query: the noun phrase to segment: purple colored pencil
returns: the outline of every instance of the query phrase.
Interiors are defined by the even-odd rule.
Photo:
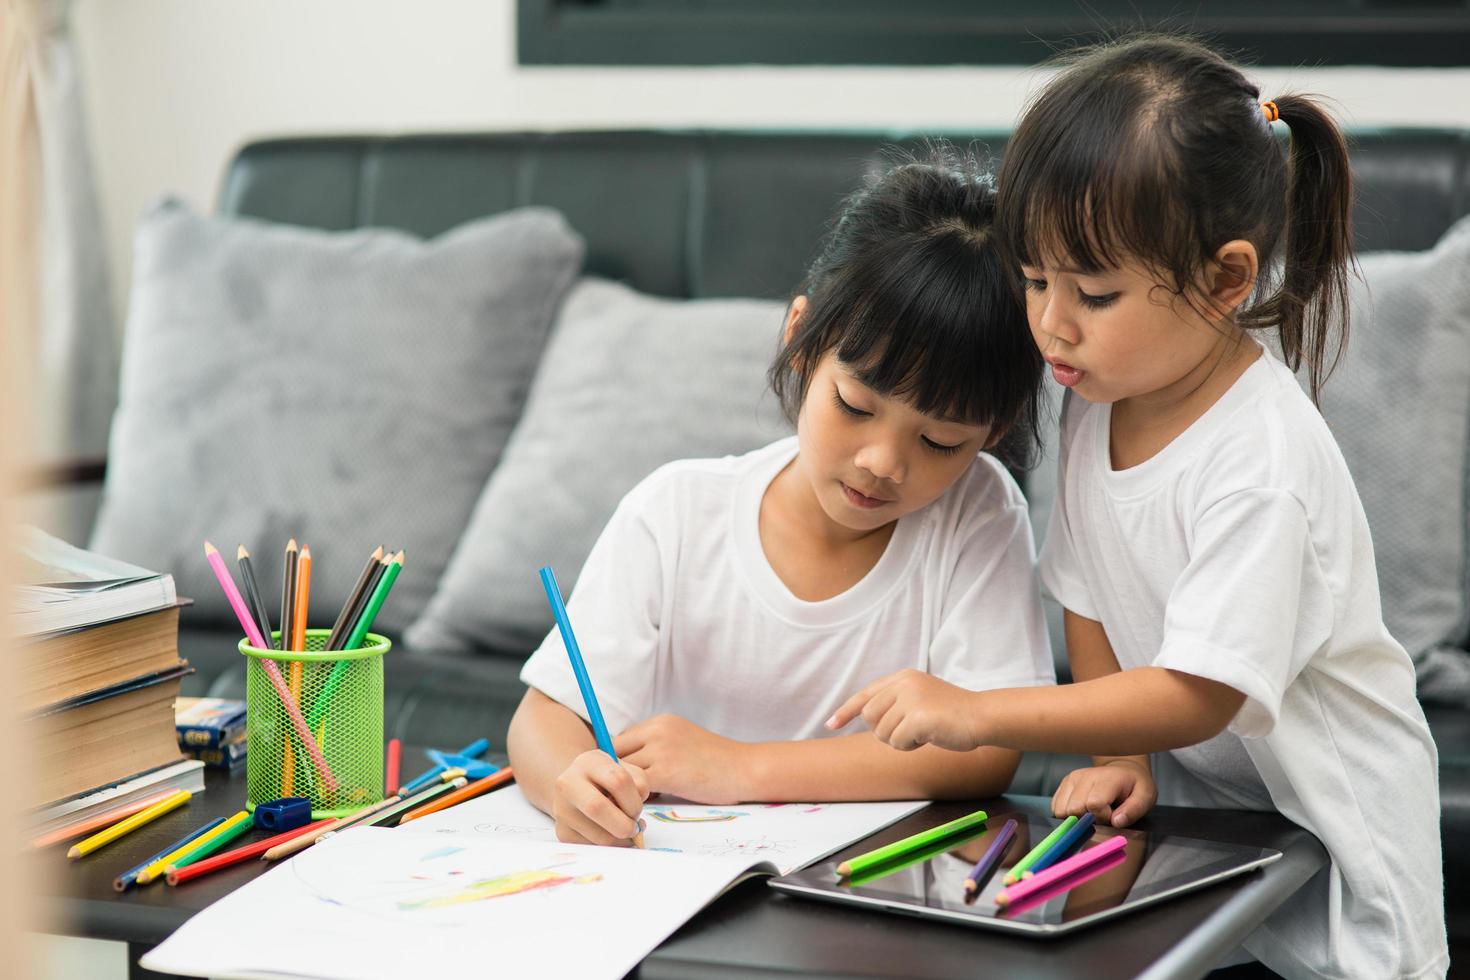
[[[1017,829],[1017,821],[1011,818],[1003,826],[995,838],[964,881],[964,888],[967,895],[979,890],[983,884],[995,871]]]

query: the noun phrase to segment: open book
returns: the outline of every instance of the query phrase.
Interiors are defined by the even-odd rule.
[[[173,577],[77,548],[33,527],[20,528],[17,582],[11,603],[15,628],[21,636],[33,636],[93,625],[174,606],[177,600]]]
[[[462,810],[463,826],[414,827],[431,819],[426,817],[394,830],[370,827],[347,830],[309,848],[201,912],[140,961],[143,967],[159,972],[226,977],[288,974],[327,978],[401,978],[405,976],[454,976],[486,968],[501,976],[621,977],[689,918],[745,876],[786,871],[802,855],[824,856],[925,805],[921,802],[831,805],[804,812],[797,803],[767,809],[766,830],[755,831],[759,804],[728,807],[671,806],[681,820],[649,819],[646,850],[570,845],[544,839],[545,826],[497,822],[526,804],[518,790],[506,789],[442,812],[443,817]],[[743,820],[759,835],[781,834],[785,849],[709,848],[693,842],[721,834],[738,841]],[[719,820],[695,819],[713,810],[748,813]],[[812,821],[828,824],[826,833],[800,829]],[[841,838],[833,836],[839,823],[859,830]],[[264,933],[241,923],[270,923]],[[487,830],[473,822],[489,816]],[[498,796],[506,801],[486,808]]]

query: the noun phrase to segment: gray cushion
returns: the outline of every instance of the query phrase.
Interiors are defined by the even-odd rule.
[[[1464,653],[1447,647],[1464,645],[1470,624],[1470,489],[1470,254],[1470,219],[1461,219],[1430,251],[1411,253],[1370,253],[1361,258],[1362,281],[1354,283],[1351,298],[1351,331],[1344,358],[1322,391],[1321,408],[1346,458],[1364,505],[1372,533],[1386,625],[1417,662],[1422,699],[1470,701],[1470,671],[1465,670]]]
[[[329,626],[370,551],[380,543],[407,550],[407,562],[378,623],[391,633],[420,614],[517,419],[558,304],[579,270],[583,244],[554,210],[526,209],[465,225],[427,242],[387,229],[332,233],[252,220],[199,217],[176,202],[163,202],[144,216],[136,233],[131,306],[103,502],[91,548],[176,574],[180,593],[196,599],[201,620],[228,621],[229,609],[203,558],[202,542],[209,537],[232,562],[237,542],[251,547],[270,609],[277,611],[282,548],[292,535],[311,545],[314,559],[311,626]]]
[[[776,346],[785,310],[781,303],[751,300],[672,301],[646,296],[616,283],[586,278],[573,289],[558,318],[523,417],[426,612],[406,635],[416,648],[455,649],[489,646],[530,651],[553,623],[536,570],[552,564],[564,591],[570,592],[589,550],[622,496],[653,469],[673,459],[742,453],[788,433],[773,396],[768,393],[763,375]]]

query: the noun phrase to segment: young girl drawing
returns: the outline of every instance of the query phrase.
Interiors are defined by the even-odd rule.
[[[1191,41],[1150,37],[1090,51],[1055,80],[1026,113],[1005,153],[999,220],[1024,277],[1031,334],[1058,382],[1070,389],[1063,413],[1058,498],[1041,556],[1042,583],[1063,604],[1074,685],[974,693],[914,671],[881,678],[842,705],[829,724],[838,729],[860,714],[880,739],[898,748],[990,746],[1093,753],[1095,766],[1068,775],[1052,800],[1057,815],[1089,811],[1122,827],[1162,802],[1276,810],[1320,837],[1332,863],[1244,944],[1273,970],[1295,977],[1414,977],[1442,975],[1447,969],[1435,748],[1417,700],[1411,661],[1383,625],[1369,531],[1356,490],[1332,435],[1289,369],[1305,364],[1314,396],[1330,365],[1334,330],[1345,323],[1345,283],[1351,262],[1349,166],[1342,134],[1314,99],[1288,95],[1267,102],[1237,69]],[[1286,364],[1262,347],[1248,330],[1272,327]],[[1291,135],[1285,154],[1272,125],[1279,121]]]
[[[969,164],[950,162],[896,166],[849,199],[788,313],[783,344],[769,377],[798,434],[738,458],[679,461],[659,469],[624,498],[587,560],[568,607],[622,765],[596,749],[566,654],[554,630],[521,673],[529,687],[507,739],[518,782],[566,841],[626,844],[635,833],[642,803],[654,791],[702,802],[863,800],[971,796],[1006,789],[1020,756],[1010,749],[896,751],[866,733],[834,738],[823,726],[824,707],[862,678],[910,665],[970,689],[1054,683],[1024,499],[1006,470],[986,450],[1004,438],[1031,439],[1041,366],[991,229],[995,191]]]

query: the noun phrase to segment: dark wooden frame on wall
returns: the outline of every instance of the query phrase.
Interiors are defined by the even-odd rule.
[[[1181,4],[1174,0],[1029,0],[1024,4],[978,0],[517,0],[518,60],[525,65],[667,66],[751,64],[784,65],[1029,65],[1076,44],[1142,27],[1188,31],[1202,35],[1222,50],[1258,65],[1367,65],[1401,67],[1470,67],[1470,0],[1243,0]]]

